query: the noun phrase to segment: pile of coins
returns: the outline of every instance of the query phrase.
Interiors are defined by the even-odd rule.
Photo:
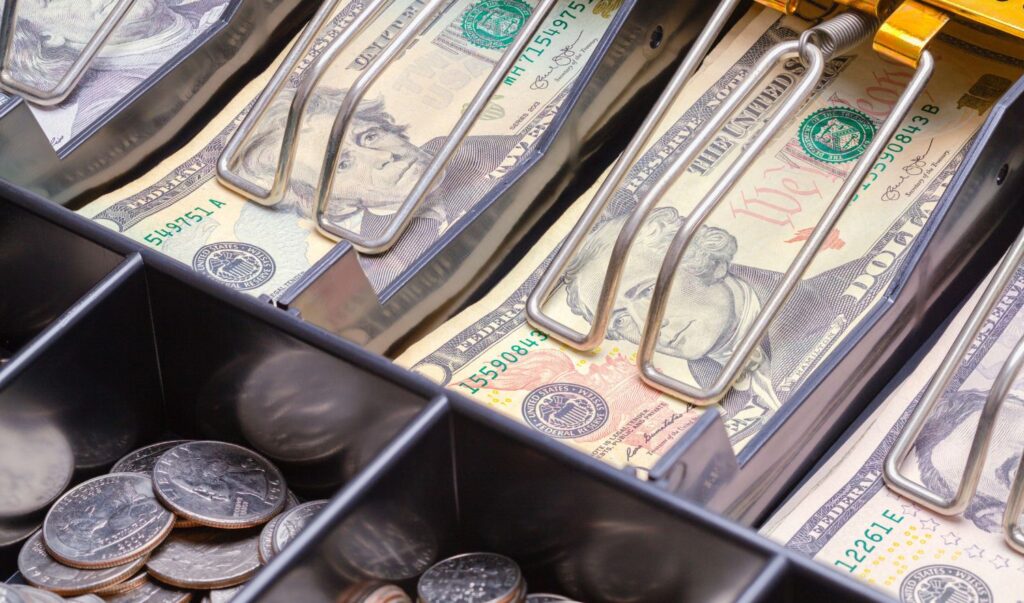
[[[18,567],[27,585],[0,585],[0,603],[47,603],[71,597],[78,601],[129,603],[140,601],[179,603],[197,598],[214,603],[230,600],[258,569],[287,546],[327,501],[300,502],[288,489],[280,470],[259,454],[238,445],[212,441],[171,441],[154,444],[135,451],[115,463],[110,473],[81,483],[61,496],[47,512],[42,528],[25,541],[18,558]]]
[[[557,595],[539,593],[527,594],[527,586],[518,564],[510,558],[495,553],[471,553],[454,556],[436,563],[420,576],[417,586],[417,603],[548,603],[555,602],[576,603],[567,598]],[[362,583],[348,588],[337,598],[337,603],[412,603],[411,599],[397,586],[378,583]]]

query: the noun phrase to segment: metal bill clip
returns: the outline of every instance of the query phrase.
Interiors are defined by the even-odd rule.
[[[377,79],[428,26],[452,0],[429,0],[407,27],[379,54],[372,59],[346,93],[330,133],[315,194],[315,222],[319,233],[334,240],[346,240],[364,254],[382,254],[395,245],[430,192],[492,96],[534,36],[557,0],[540,0],[514,40],[503,53],[479,90],[448,135],[444,144],[380,235],[370,237],[330,223],[325,218],[346,135],[360,102]],[[329,67],[357,36],[391,4],[391,0],[373,0],[303,73],[303,78],[292,101],[285,126],[282,147],[271,186],[267,188],[237,173],[240,151],[301,59],[309,50],[322,27],[342,0],[327,0],[309,23],[251,110],[234,133],[219,158],[217,169],[221,183],[254,201],[267,206],[274,206],[283,200],[298,147],[299,123],[318,83]]]
[[[843,0],[849,9],[804,32],[799,40],[780,43],[766,53],[742,84],[727,98],[668,167],[663,177],[642,196],[617,237],[589,332],[581,333],[546,314],[542,307],[559,282],[559,278],[621,184],[649,138],[707,49],[698,42],[636,137],[618,161],[532,293],[526,306],[530,322],[573,348],[590,351],[604,341],[628,252],[648,214],[777,62],[795,56],[804,63],[807,72],[745,150],[686,219],[670,245],[659,271],[639,346],[638,362],[643,380],[651,386],[698,406],[710,405],[725,397],[776,315],[794,291],[803,272],[814,258],[860,185],[926,85],[934,69],[934,59],[925,46],[948,19],[934,9],[909,0],[890,14],[888,3],[854,0]],[[743,336],[720,375],[709,388],[697,388],[663,372],[653,363],[671,286],[684,253],[694,235],[774,135],[791,119],[816,86],[828,59],[875,34],[874,47],[890,57],[889,45],[904,49],[890,40],[902,30],[890,25],[894,17],[902,25],[908,17],[902,11],[910,6],[912,24],[924,29],[915,33],[919,46],[906,45],[907,53],[896,59],[916,69],[912,79],[862,157],[857,162],[749,330]],[[835,3],[761,0],[765,4],[793,15],[812,8],[820,16],[836,9]],[[732,3],[724,3],[720,9],[731,8]],[[878,21],[886,19],[879,29]]]
[[[1016,344],[992,384],[981,411],[975,434],[968,454],[963,476],[953,496],[947,497],[911,480],[900,469],[953,376],[1024,258],[1024,233],[1022,233],[1005,256],[936,373],[932,377],[915,409],[884,461],[883,476],[888,487],[899,494],[937,513],[944,515],[958,515],[966,510],[978,487],[984,463],[994,432],[995,422],[1024,363],[1024,338]],[[1019,519],[1024,509],[1024,456],[1012,483],[1003,518],[1004,535],[1009,546],[1024,554],[1024,532],[1019,524]]]
[[[72,92],[112,33],[134,4],[136,0],[118,0],[104,18],[102,22],[64,76],[52,88],[44,90],[16,79],[16,75],[9,71],[9,59],[14,51],[15,38],[14,30],[17,19],[18,0],[7,0],[0,23],[0,87],[3,91],[18,95],[31,102],[41,105],[54,105],[60,103]]]

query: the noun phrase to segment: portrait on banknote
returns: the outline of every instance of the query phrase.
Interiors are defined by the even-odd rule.
[[[730,271],[738,246],[736,237],[722,228],[702,226],[685,252],[670,295],[672,300],[658,336],[657,352],[686,361],[696,381],[705,387],[714,381],[761,310],[761,301],[749,282]],[[598,224],[567,268],[564,277],[566,301],[572,312],[592,323],[597,295],[607,272],[609,254],[628,216],[622,214]],[[605,339],[639,344],[657,277],[657,270],[626,270]],[[643,258],[630,258],[631,262],[643,261],[646,266],[659,266],[675,234],[685,220],[674,207],[663,207],[655,210],[642,228],[634,248]],[[742,405],[755,404],[770,412],[778,408],[780,404],[771,384],[766,343],[752,354],[738,389],[748,392]]]
[[[965,451],[970,449],[978,419],[988,395],[988,391],[962,390],[948,393],[939,403],[917,439],[908,463],[913,463],[920,473],[921,481],[930,491],[951,497],[962,479]],[[977,527],[988,532],[999,533],[1002,528],[1003,513],[1020,456],[1020,446],[1008,430],[997,430],[976,493],[963,515]],[[1019,425],[1024,423],[1024,401],[1011,393],[1000,413],[999,421],[1005,424]]]
[[[389,111],[385,99],[367,98],[357,107],[343,144],[326,218],[332,225],[366,235],[381,233],[426,171],[444,138],[430,140],[421,145],[410,139],[408,123],[399,123]],[[442,235],[469,206],[457,196],[444,194],[447,189],[461,190],[468,183],[497,167],[506,154],[497,150],[492,139],[484,143],[471,136],[462,144],[446,170],[441,174],[428,202],[421,207],[416,217],[430,222],[431,239],[418,241],[420,249]],[[274,173],[281,154],[281,137],[291,106],[291,97],[280,95],[268,109],[260,126],[242,152],[241,167],[245,175],[262,181]],[[316,191],[323,167],[321,154],[300,152],[296,157],[284,202],[278,209],[288,209],[303,217],[313,216]],[[314,93],[301,122],[299,137],[331,131],[348,90],[322,86]]]
[[[46,117],[36,116],[56,147],[98,119],[117,102],[155,72],[169,59],[187,46],[220,17],[230,0],[136,0],[88,69],[71,96],[55,108],[40,109]],[[111,9],[111,3],[105,0],[24,0],[17,4],[17,16],[8,68],[19,81],[44,90],[54,87],[70,69]]]

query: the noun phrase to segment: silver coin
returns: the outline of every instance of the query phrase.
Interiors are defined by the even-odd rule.
[[[434,565],[423,574],[417,586],[419,598],[425,603],[482,603],[494,601],[516,600],[515,593],[523,588],[521,571],[514,561],[504,556],[491,553],[470,553],[449,558]]]
[[[156,463],[153,474],[156,492],[161,501],[177,514],[209,526],[230,529],[245,528],[263,524],[279,513],[285,505],[287,493],[283,477],[276,467],[259,454],[237,445],[212,441],[197,441],[179,445],[165,452]]]
[[[340,594],[335,603],[412,603],[412,601],[402,589],[394,585],[372,582],[355,584],[348,588]]]
[[[33,517],[30,519],[6,519],[0,520],[0,548],[6,547],[16,544],[25,540],[40,528],[43,520],[39,517]]]
[[[245,585],[239,585],[234,587],[223,589],[216,589],[209,591],[208,596],[210,603],[227,603],[233,599],[243,587]]]
[[[272,545],[274,553],[278,553],[299,534],[314,517],[327,505],[329,501],[322,500],[304,503],[282,515],[280,521],[274,530]]]
[[[258,553],[260,560],[264,565],[268,564],[275,555],[273,546],[274,534],[275,529],[280,523],[285,513],[282,513],[263,526],[261,530],[258,548]]]
[[[70,490],[55,503],[44,520],[42,536],[47,550],[59,562],[79,568],[100,568],[121,565],[144,555],[157,546],[170,532],[174,524],[174,516],[155,499],[150,477],[136,473],[116,473],[93,478]]]
[[[218,530],[206,528],[197,528],[190,530],[176,531],[152,554],[147,563],[147,570],[151,576],[164,583],[183,588],[196,589],[214,589],[230,587],[244,582],[253,576],[261,564],[257,552],[259,536],[259,530]]]
[[[544,603],[565,602],[574,603],[568,598],[558,595],[542,593],[537,593],[533,594],[529,594],[526,599],[526,603]]]
[[[287,499],[286,504],[284,510],[286,511],[298,506],[301,502],[295,494],[289,488],[287,491]]]
[[[109,473],[128,472],[151,473],[156,462],[163,453],[172,448],[190,440],[174,440],[156,443],[134,450],[117,461],[110,469]]]
[[[353,582],[368,580],[372,581],[393,582],[408,580],[419,576],[438,560],[439,546],[434,526],[408,508],[385,504],[377,507],[364,507],[346,519],[339,528],[332,532],[326,545],[333,551],[327,558],[333,569]]]
[[[140,587],[147,583],[150,578],[145,570],[139,572],[130,578],[122,582],[101,588],[96,589],[93,593],[105,597],[121,594]]]
[[[85,594],[65,599],[68,601],[78,603],[105,603],[104,599],[94,594]]]
[[[48,554],[43,543],[41,531],[35,533],[22,547],[18,557],[18,568],[26,581],[32,585],[63,595],[75,595],[88,593],[109,585],[124,581],[144,566],[145,558],[139,558],[124,565],[103,569],[77,569],[59,563]]]
[[[44,508],[62,494],[69,484],[75,468],[75,459],[70,443],[61,430],[49,422],[40,420],[0,422],[0,517],[5,519],[20,518]]]
[[[25,603],[63,603],[64,599],[60,596],[42,589],[23,585],[13,585]]]
[[[18,591],[12,586],[0,583],[0,603],[26,603],[25,599],[23,599]]]
[[[179,590],[148,579],[144,584],[135,589],[106,598],[106,603],[186,603],[191,600],[192,594],[188,591]]]

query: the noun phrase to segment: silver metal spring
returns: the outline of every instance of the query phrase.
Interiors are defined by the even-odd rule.
[[[824,22],[803,32],[800,38],[801,48],[801,56],[807,56],[803,51],[806,44],[813,42],[827,59],[832,58],[859,45],[873,36],[879,25],[875,18],[859,11],[848,11],[835,16]]]

